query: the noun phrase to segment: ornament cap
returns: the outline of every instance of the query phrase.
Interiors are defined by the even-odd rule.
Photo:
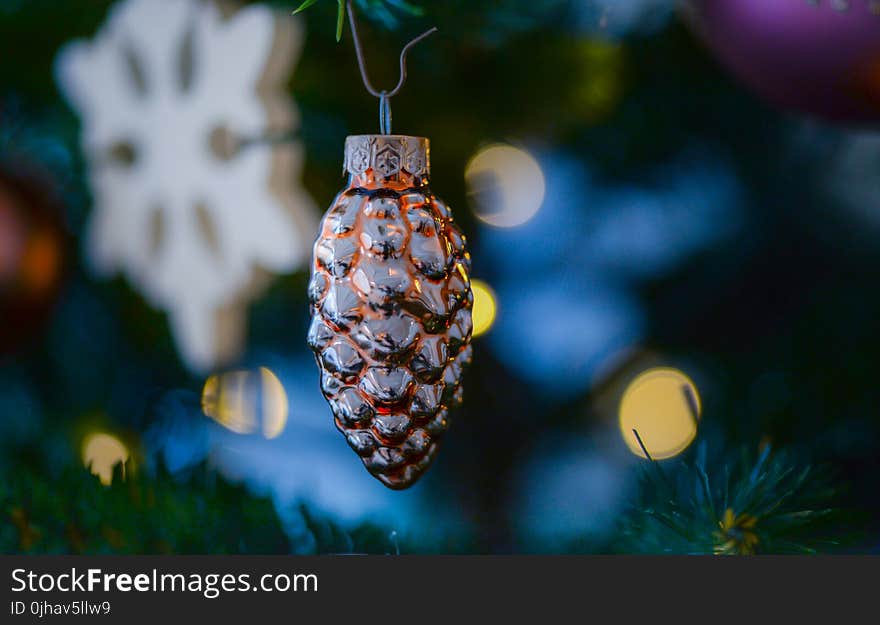
[[[373,134],[369,135],[353,135],[346,138],[345,147],[344,170],[353,176],[360,176],[370,170],[374,177],[380,179],[394,179],[402,174],[420,178],[428,177],[430,168],[430,146],[428,138],[404,135],[392,135]]]

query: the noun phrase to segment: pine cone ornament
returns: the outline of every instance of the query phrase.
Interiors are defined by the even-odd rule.
[[[309,295],[313,318],[307,337],[321,371],[321,388],[334,414],[336,426],[373,476],[393,490],[411,487],[433,461],[448,423],[449,411],[461,403],[461,371],[471,361],[472,295],[469,278],[470,259],[462,233],[454,223],[449,208],[431,193],[429,186],[429,144],[426,138],[397,135],[360,135],[346,138],[345,167],[350,180],[324,217],[314,249]]]

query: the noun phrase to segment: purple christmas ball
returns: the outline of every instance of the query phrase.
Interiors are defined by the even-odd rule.
[[[880,121],[880,0],[687,0],[689,12],[698,31],[722,63],[755,92],[776,105],[839,121]]]

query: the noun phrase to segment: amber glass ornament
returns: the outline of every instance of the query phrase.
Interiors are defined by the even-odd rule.
[[[410,487],[431,464],[448,424],[449,411],[460,404],[462,368],[471,361],[472,295],[469,278],[470,260],[463,235],[453,221],[449,208],[429,190],[429,144],[426,138],[397,135],[360,135],[346,138],[345,167],[349,177],[347,187],[339,194],[324,217],[314,249],[309,295],[313,319],[307,336],[320,368],[322,390],[331,407],[337,427],[372,475],[393,490]]]

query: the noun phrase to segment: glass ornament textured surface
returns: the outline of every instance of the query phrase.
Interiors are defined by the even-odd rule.
[[[413,484],[433,461],[448,423],[449,411],[462,403],[461,374],[471,359],[473,293],[470,284],[470,258],[463,235],[454,222],[450,210],[429,188],[429,145],[427,139],[400,135],[359,135],[346,139],[345,168],[349,175],[348,186],[338,195],[324,217],[314,249],[309,294],[312,320],[307,339],[320,368],[322,392],[331,406],[337,427],[371,474],[391,489],[404,489]]]

